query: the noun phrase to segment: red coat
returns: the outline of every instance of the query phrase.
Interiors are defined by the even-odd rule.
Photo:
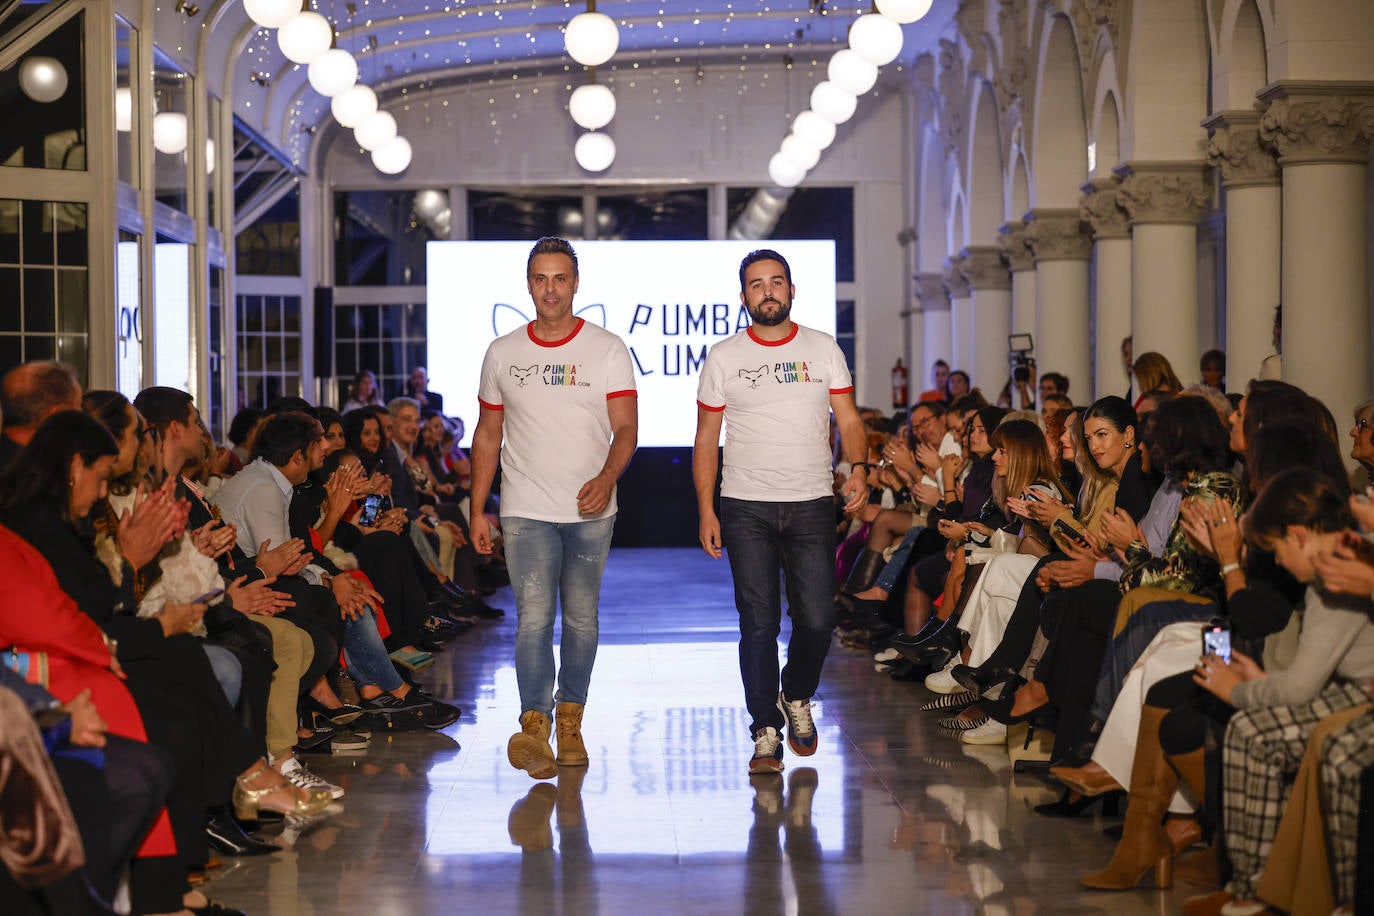
[[[112,734],[144,742],[148,741],[142,720],[128,689],[109,669],[111,658],[100,629],[59,586],[51,566],[35,548],[8,529],[0,525],[0,648],[47,653],[49,665],[48,691],[65,704],[86,688]],[[176,847],[166,809],[162,809],[136,855],[143,857],[176,855]]]

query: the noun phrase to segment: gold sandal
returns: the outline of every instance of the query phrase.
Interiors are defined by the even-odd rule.
[[[236,817],[240,820],[256,820],[261,809],[285,815],[311,815],[324,810],[333,801],[330,791],[321,789],[311,790],[307,799],[301,799],[295,792],[296,787],[288,780],[278,774],[280,781],[263,788],[253,788],[248,783],[270,768],[264,761],[251,771],[236,778],[232,799]],[[293,805],[287,808],[266,798],[284,787],[291,788],[295,800]]]

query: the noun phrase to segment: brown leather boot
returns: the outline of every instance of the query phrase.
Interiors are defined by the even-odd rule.
[[[1206,782],[1205,750],[1200,748],[1189,753],[1178,755],[1168,755],[1168,761],[1177,773],[1184,784],[1186,784],[1200,805],[1205,802]]]
[[[556,704],[555,715],[558,751],[556,761],[559,766],[587,766],[590,760],[580,730],[584,708],[582,704],[564,702]]]
[[[535,710],[523,712],[520,718],[521,731],[510,738],[508,744],[508,759],[513,767],[524,770],[534,779],[548,779],[558,775],[552,748],[550,744],[551,724],[547,716]]]
[[[1159,726],[1167,710],[1146,705],[1142,711],[1122,838],[1108,867],[1104,870],[1081,878],[1079,883],[1091,889],[1123,890],[1132,888],[1153,869],[1155,873],[1155,887],[1163,889],[1171,886],[1174,845],[1162,822],[1178,782],[1178,777],[1162,750],[1159,739]]]

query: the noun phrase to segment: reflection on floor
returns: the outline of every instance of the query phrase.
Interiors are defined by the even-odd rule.
[[[689,913],[1169,913],[1198,888],[1179,883],[1170,892],[1080,893],[1076,877],[1106,865],[1115,844],[1101,832],[1118,821],[1086,816],[1067,821],[1037,817],[1030,807],[1058,794],[1035,778],[1012,774],[1006,748],[971,748],[938,733],[935,714],[918,712],[927,690],[874,673],[871,656],[835,646],[816,703],[821,750],[811,758],[788,757],[783,777],[747,777],[745,763],[751,751],[735,655],[736,621],[727,566],[694,550],[614,550],[607,567],[601,614],[601,646],[583,728],[593,760],[587,770],[565,770],[555,782],[535,783],[504,760],[505,739],[517,728],[519,705],[512,662],[515,620],[508,589],[493,598],[509,615],[460,638],[423,677],[437,695],[461,705],[464,717],[444,734],[376,735],[364,756],[312,757],[311,767],[348,790],[337,811],[312,823],[265,828],[283,850],[266,858],[228,859],[207,889],[216,898],[256,914],[496,914]]]

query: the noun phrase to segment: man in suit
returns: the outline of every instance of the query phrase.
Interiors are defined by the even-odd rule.
[[[429,390],[427,372],[426,367],[416,367],[412,372],[406,387],[407,396],[418,403],[420,411],[431,409],[443,415],[443,397],[440,393]]]

